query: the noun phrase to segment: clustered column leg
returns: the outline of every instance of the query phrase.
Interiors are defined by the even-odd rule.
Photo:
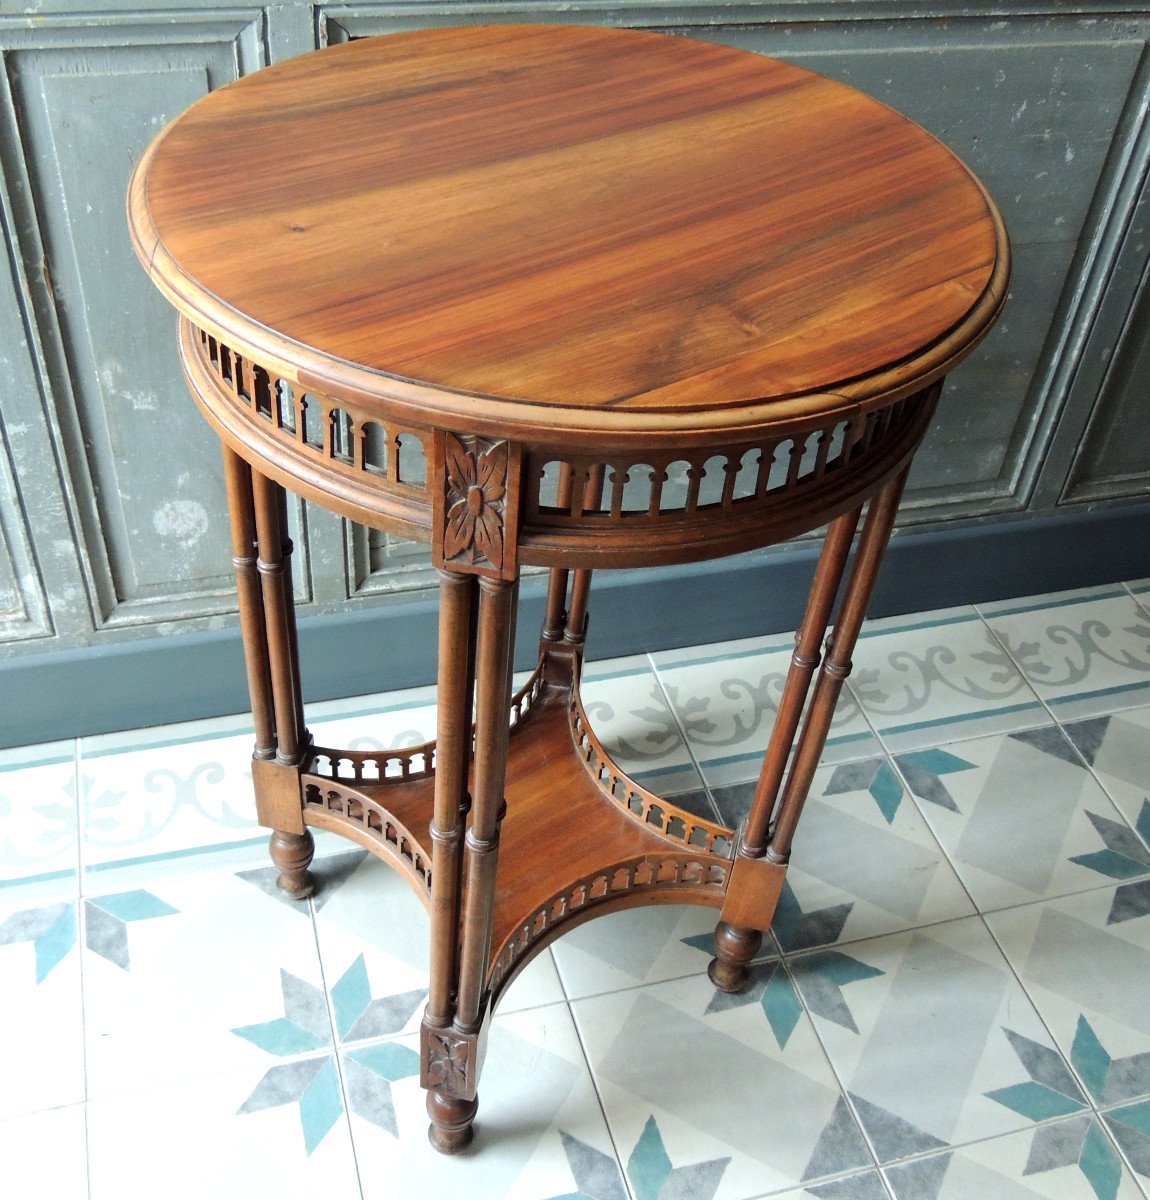
[[[264,639],[262,650],[268,664],[276,733],[276,751],[272,762],[252,762],[260,821],[274,830],[269,842],[269,854],[280,872],[278,886],[293,899],[304,899],[314,891],[314,882],[309,870],[314,851],[313,835],[303,824],[298,785],[298,771],[306,740],[299,669],[299,658],[290,564],[293,546],[287,533],[286,497],[283,489],[265,476],[252,473],[252,487],[258,556],[257,567],[261,586]]]
[[[578,677],[586,636],[588,603],[592,574],[590,569],[551,568],[545,613],[541,634],[540,647],[547,682],[569,688]],[[561,509],[571,505],[574,497],[578,511],[596,508],[601,502],[604,474],[603,466],[590,467],[584,475],[581,488],[576,496],[573,469],[564,463],[559,477],[557,503]]]
[[[254,473],[246,461],[225,445],[224,464],[231,522],[232,552],[255,736],[252,765],[260,823],[273,829],[268,851],[280,872],[279,886],[290,896],[303,899],[314,887],[308,870],[314,849],[311,834],[302,823],[297,774],[304,733],[290,567],[291,544],[286,532],[286,505],[283,491],[267,479]]]
[[[471,1141],[481,1057],[481,1030],[487,1014],[486,983],[490,957],[500,825],[505,809],[504,791],[518,581],[480,579],[477,633],[468,642],[464,663],[474,652],[476,665],[475,727],[473,761],[473,795],[469,823],[463,841],[464,889],[448,881],[454,895],[437,910],[433,894],[433,921],[440,912],[432,953],[436,971],[422,1035],[422,1084],[428,1089],[429,1137],[436,1149],[455,1154]],[[440,736],[450,736],[455,771],[466,753],[470,730],[459,727],[464,707],[454,700],[450,714],[441,717]],[[441,594],[441,634],[446,632],[452,654],[463,648],[463,636],[450,629],[442,608],[461,615],[465,604],[453,592],[468,585],[445,581]],[[466,775],[465,770],[450,787],[437,776],[437,826],[441,797],[446,817]],[[457,688],[462,673],[448,662],[441,643],[440,681]],[[450,958],[456,959],[454,1000],[444,984]],[[436,772],[443,771],[442,742]],[[438,867],[433,865],[433,888],[438,878]]]
[[[590,569],[580,569],[573,572],[570,606],[563,640],[573,645],[581,646],[585,643],[588,605],[592,573]]]
[[[569,573],[566,568],[552,568],[549,572],[549,580],[546,606],[541,638],[544,643],[554,643],[562,640],[567,614],[566,607]],[[564,463],[561,467],[558,483],[556,505],[562,509],[570,504],[572,492],[572,471],[569,464]]]
[[[788,861],[795,829],[827,737],[837,700],[852,666],[850,661],[892,527],[906,478],[905,471],[885,486],[871,501],[837,622],[820,666],[820,647],[842,579],[862,509],[838,517],[828,530],[803,619],[772,735],[750,813],[737,841],[736,859],[764,859],[783,868]],[[735,993],[748,985],[747,965],[761,945],[762,930],[720,919],[715,935],[716,955],[709,968],[710,979],[722,990]],[[812,677],[816,678],[813,697],[799,736],[780,804],[778,798],[788,757],[800,724]]]
[[[431,950],[429,995],[422,1026],[424,1086],[428,1088],[427,1104],[432,1123],[428,1133],[437,1149],[450,1153],[463,1148],[470,1139],[470,1126],[478,1102],[452,1095],[446,1064],[431,1055],[450,1044],[455,1001],[462,877],[464,824],[470,804],[467,788],[470,756],[472,695],[474,679],[476,577],[440,571],[440,585],[437,740],[434,813],[430,831],[432,842]]]

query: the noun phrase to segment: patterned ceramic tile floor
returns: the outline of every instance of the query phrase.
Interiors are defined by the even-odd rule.
[[[778,916],[742,996],[718,994],[705,978],[713,913],[693,907],[654,907],[592,921],[563,937],[515,982],[493,1024],[474,1150],[452,1160],[428,1147],[415,1046],[426,989],[427,920],[405,885],[363,851],[330,835],[319,842],[317,897],[300,905],[278,896],[248,800],[248,727],[234,718],[0,753],[0,1195],[16,1200],[201,1196],[533,1200],[748,1200],[761,1196],[867,1200],[1147,1200],[1150,1188],[1150,593],[1146,581],[868,624],[804,818]],[[745,811],[788,659],[787,639],[773,637],[590,665],[586,707],[625,768],[699,812],[735,823]],[[320,739],[358,746],[422,742],[434,728],[434,695],[425,689],[318,706],[309,715]]]

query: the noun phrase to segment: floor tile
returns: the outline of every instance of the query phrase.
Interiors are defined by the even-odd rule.
[[[866,622],[861,633],[848,686],[889,750],[899,753],[932,745],[939,741],[1032,727],[1050,722],[1049,716],[1018,670],[974,610],[966,607]]]
[[[244,716],[85,739],[80,742],[82,889],[92,892],[147,884],[152,879],[267,865],[269,831],[257,824],[251,772],[252,734]],[[316,858],[344,851],[347,840],[324,830],[313,831]]]
[[[397,1034],[418,1029],[426,999],[430,948],[429,915],[406,883],[384,863],[364,851],[352,850],[339,859],[324,861],[323,870],[339,869],[326,879],[322,874],[315,898],[317,935],[326,979],[335,1000],[336,1024],[341,1040]],[[544,950],[520,973],[500,1000],[500,1013],[564,1001],[564,993],[549,950]],[[347,996],[346,1012],[341,1009],[340,996]],[[364,1008],[362,1021],[355,1010],[358,1003]]]
[[[1049,1200],[1142,1200],[1138,1187],[1096,1117],[1079,1115],[973,1145],[886,1169],[896,1200],[1021,1200],[1025,1197],[1043,1197]]]
[[[799,956],[788,962],[799,991],[814,1017],[822,1042],[881,1163],[1031,1127],[1035,1121],[1085,1111],[1088,1103],[1003,956],[979,918],[971,918]]]
[[[1111,880],[1133,879],[1150,874],[1150,850],[1127,824],[1060,730],[1051,726],[894,756],[897,767],[979,909],[984,911],[1106,885]]]
[[[783,966],[769,961],[754,968],[752,988],[738,997],[718,993],[702,975],[576,1001],[572,1006],[616,1146],[636,1196],[689,1196],[696,1200],[732,1200],[759,1196],[873,1166],[873,1162]]]
[[[885,756],[818,770],[796,834],[786,881],[772,929],[785,953],[826,945],[839,944],[973,914],[975,908],[889,760]]]
[[[1150,702],[1150,616],[1125,589],[1115,587],[1083,590],[983,606],[987,622],[1019,664],[1032,686],[1060,720],[1075,720]]]
[[[1063,725],[1067,735],[1129,823],[1137,829],[1145,842],[1150,843],[1150,706],[1100,716]]]
[[[1150,1197],[1150,1101],[1142,1101],[1122,1106],[1103,1112],[1102,1116],[1110,1133],[1145,1192]]]
[[[82,861],[87,874],[101,875],[117,869],[151,869],[162,876],[168,863],[184,855],[197,854],[201,864],[213,852],[242,853],[248,861],[259,861],[267,836],[256,823],[250,771],[252,735],[243,718],[197,722],[134,733],[80,739]],[[101,881],[85,882],[85,888],[103,886]]]
[[[341,1052],[354,1140],[365,1195],[427,1198],[431,1200],[543,1200],[588,1196],[600,1200],[626,1200],[626,1191],[568,1009],[560,1004],[495,1017],[481,1080],[474,1142],[459,1156],[441,1156],[428,1145],[424,1095],[418,1084],[417,1039],[407,1038]]]
[[[890,1200],[891,1196],[879,1171],[868,1171],[812,1185],[811,1187],[771,1194],[770,1200]]]
[[[703,972],[713,956],[713,935],[719,914],[715,908],[690,905],[664,905],[660,904],[609,914],[572,929],[553,943],[552,950],[567,996],[574,999]],[[778,950],[768,945],[768,956]]]
[[[785,683],[794,647],[791,636],[777,636],[660,653],[653,656],[658,673],[688,738],[692,752],[709,786],[720,787],[755,779],[759,773]],[[877,740],[849,693],[844,692],[836,710],[823,760],[829,762],[869,756],[879,751]]]
[[[241,1068],[260,1073],[301,1053],[331,1046],[332,1036],[309,906],[264,893],[259,880],[231,874],[153,882],[149,887],[88,897],[83,901],[85,1015],[89,1096],[103,1096]]]
[[[0,1122],[0,1160],[5,1194],[20,1200],[77,1200],[88,1195],[85,1112],[81,1104],[49,1110]]]
[[[166,1081],[145,1090],[99,1099],[88,1104],[91,1200],[150,1200],[158,1194],[177,1200],[195,1200],[204,1196],[308,1200],[360,1200],[361,1195],[335,1060],[331,1052],[281,1065],[276,1075],[253,1068],[192,1080]]]
[[[75,895],[78,860],[75,742],[67,741],[0,752],[0,897],[7,904],[17,888],[22,899],[45,899]]]
[[[1150,1097],[1150,910],[1150,882],[1141,881],[990,915],[987,922],[1061,1048],[1097,1104],[1115,1105]]]
[[[580,689],[583,706],[591,726],[607,751],[622,770],[647,789],[666,796],[696,790],[703,784],[650,662],[646,655],[585,663]]]
[[[0,1030],[0,1175],[30,1197],[86,1196],[85,1129],[92,1135],[92,1197],[208,1194],[359,1199],[362,1193],[503,1199],[690,1200],[982,1200],[1150,1199],[1150,754],[1150,580],[982,607],[869,622],[801,823],[776,920],[742,997],[718,994],[705,977],[717,911],[697,906],[649,906],[577,926],[539,956],[508,990],[492,1025],[474,1147],[456,1160],[430,1151],[416,1049],[427,984],[428,917],[413,893],[385,864],[337,835],[319,834],[314,901],[294,904],[278,893],[250,794],[251,734],[244,716],[85,740],[69,743],[0,752],[0,989],[19,1020]],[[583,695],[593,726],[630,775],[734,826],[747,810],[792,648],[781,636],[587,665]],[[353,749],[417,744],[434,736],[434,691],[426,688],[310,706],[316,741]]]
[[[80,956],[77,947],[77,903],[76,899],[0,909],[0,992],[6,1017],[0,1024],[0,1118],[78,1102],[84,1099],[84,1055]]]

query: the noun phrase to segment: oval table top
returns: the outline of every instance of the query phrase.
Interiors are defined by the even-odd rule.
[[[290,378],[384,413],[480,433],[675,445],[747,434],[805,414],[888,403],[941,377],[989,329],[1005,296],[1010,257],[1002,221],[978,181],[951,152],[914,123],[849,87],[757,54],[667,35],[597,27],[497,26],[436,29],[353,42],[285,61],[210,93],[162,132],[136,168],[128,206],[134,245],[158,286],[192,322]]]

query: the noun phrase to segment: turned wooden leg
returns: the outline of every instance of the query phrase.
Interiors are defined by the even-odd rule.
[[[845,514],[830,525],[818,565],[756,793],[736,847],[736,866],[764,859],[777,872],[785,871],[797,823],[823,749],[841,688],[852,666],[850,661],[893,524],[906,476],[905,469],[878,492],[870,503],[855,561],[844,591],[839,617],[824,657],[819,649],[842,580],[860,511]],[[714,985],[727,992],[742,991],[748,984],[747,965],[762,943],[760,930],[728,918],[745,909],[747,898],[729,890],[715,935],[716,956],[707,971]],[[766,904],[759,906],[753,917],[766,929],[777,902],[777,889]],[[813,676],[815,685],[810,707],[794,741]],[[780,800],[780,787],[792,742],[796,747]]]
[[[779,790],[814,674],[820,664],[822,644],[841,583],[861,513],[861,507],[839,517],[829,527],[817,566],[803,617],[795,638],[795,645],[760,776],[749,814],[740,832],[738,851],[745,857],[761,857],[765,850]]]
[[[757,859],[765,855],[770,824],[787,760],[815,670],[821,661],[821,645],[845,569],[861,510],[852,510],[831,524],[817,565],[804,615],[795,639],[796,644],[750,812],[740,832],[735,859]],[[762,944],[761,930],[729,920],[731,904],[726,904],[715,934],[716,955],[707,971],[715,986],[726,992],[740,992],[749,985],[748,964]],[[764,909],[761,920],[764,925],[769,924],[769,916]]]
[[[269,852],[274,865],[281,871],[276,885],[291,899],[301,900],[313,895],[315,884],[309,869],[314,853],[314,841],[310,830],[305,829],[302,834],[274,830],[269,840]]]
[[[267,636],[264,622],[262,588],[258,565],[252,477],[250,466],[225,444],[223,451],[227,492],[231,522],[232,562],[236,577],[238,606],[255,735],[254,758],[261,761],[274,761],[277,747]]]
[[[567,610],[566,606],[569,572],[566,568],[552,568],[549,573],[549,581],[545,613],[541,637],[544,643],[558,643],[563,638]],[[572,471],[569,464],[564,463],[561,467],[558,483],[557,506],[562,509],[570,504],[572,492]]]
[[[232,559],[237,581],[237,595],[255,734],[252,768],[259,822],[274,830],[269,843],[269,854],[280,872],[279,887],[290,897],[301,900],[312,894],[315,885],[308,869],[315,849],[311,833],[303,825],[298,785],[298,767],[304,735],[298,672],[298,652],[290,574],[291,544],[286,531],[286,505],[283,490],[253,472],[247,462],[225,445],[224,462],[231,523]]]
[[[470,609],[469,581],[444,573],[441,584],[440,675],[440,754],[437,773],[435,852],[450,869],[463,870],[463,887],[443,880],[444,893],[433,893],[432,986],[421,1032],[421,1081],[428,1090],[429,1140],[442,1153],[457,1153],[471,1140],[485,1019],[500,826],[503,813],[517,591],[517,581],[479,579],[474,636],[463,616]],[[457,861],[470,734],[470,675],[467,661],[475,654],[475,730],[472,766],[473,793],[469,823],[462,839],[463,863]],[[454,996],[447,989],[451,969],[455,972]]]
[[[714,935],[716,955],[708,967],[708,975],[712,983],[720,990],[730,993],[744,992],[749,983],[748,965],[761,946],[764,934],[756,929],[739,926],[719,921]]]
[[[468,1146],[473,1139],[473,1122],[478,1103],[477,1096],[467,1101],[434,1087],[427,1092],[427,1109],[430,1120],[428,1131],[429,1140],[434,1148],[444,1154],[456,1154]]]
[[[851,658],[889,539],[908,469],[901,473],[883,487],[870,502],[855,559],[844,592],[839,614],[817,677],[807,716],[798,739],[766,853],[766,859],[783,865],[789,861],[793,838],[813,776],[824,747],[840,692],[852,668]]]
[[[442,1153],[455,1154],[470,1142],[477,1101],[457,1094],[466,1083],[466,1072],[459,1071],[452,1038],[459,949],[457,943],[461,912],[464,822],[469,805],[468,784],[474,668],[477,581],[474,576],[440,571],[437,748],[433,821],[430,828],[432,843],[431,943],[429,992],[421,1029],[421,1083],[427,1089],[428,1133],[432,1145]]]

